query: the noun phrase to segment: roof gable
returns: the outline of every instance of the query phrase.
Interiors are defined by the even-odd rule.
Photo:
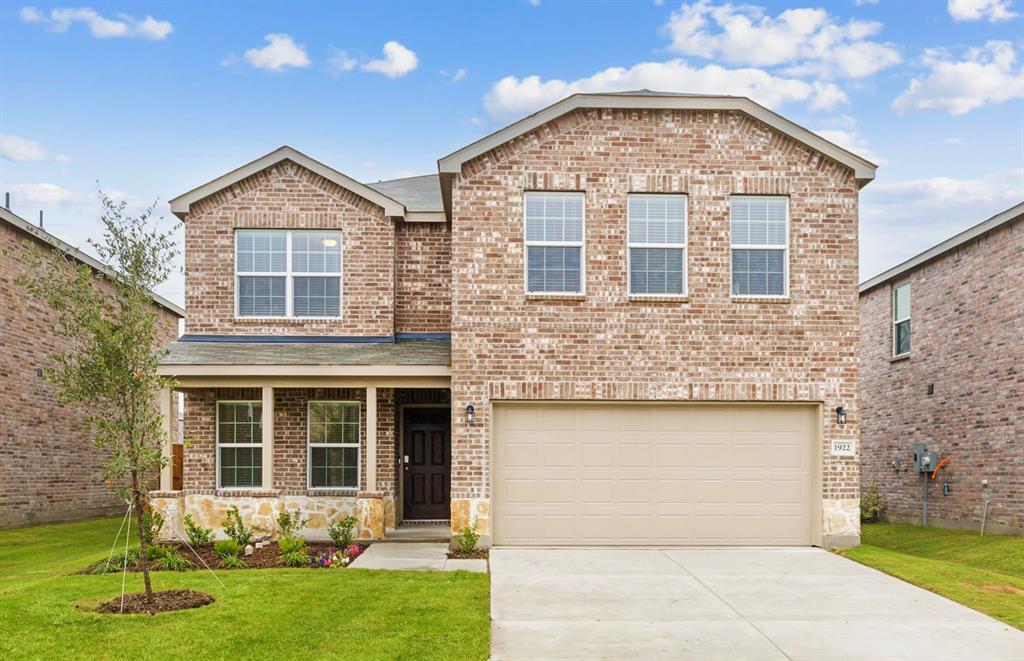
[[[171,212],[183,219],[189,213],[191,205],[285,160],[289,160],[347,190],[383,208],[386,216],[404,217],[406,213],[405,206],[388,196],[363,184],[288,146],[283,146],[274,151],[194,189],[170,200]]]

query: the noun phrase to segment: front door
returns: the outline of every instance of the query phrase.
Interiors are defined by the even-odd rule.
[[[445,520],[450,518],[450,476],[451,468],[450,445],[450,408],[405,408],[404,413],[404,446],[402,460],[404,476],[404,520],[438,519]]]

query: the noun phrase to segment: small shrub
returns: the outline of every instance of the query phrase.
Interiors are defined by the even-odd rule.
[[[214,549],[219,558],[222,560],[227,557],[232,557],[239,558],[244,550],[243,546],[233,539],[215,541]]]
[[[156,544],[165,521],[163,515],[157,510],[148,507],[143,514],[143,533],[147,546]]]
[[[147,556],[149,560],[155,560],[164,556],[168,552],[173,550],[170,546],[156,544],[152,546],[147,547]]]
[[[193,563],[181,555],[181,553],[175,547],[153,547],[156,548],[163,548],[161,553],[157,558],[152,558],[154,567],[159,570],[168,571],[184,571],[192,567]]]
[[[211,543],[213,540],[213,529],[202,527],[195,523],[191,515],[186,514],[183,519],[186,535],[190,544],[195,547]]]
[[[306,543],[304,539],[293,536],[288,537],[284,537],[278,540],[277,544],[282,554],[298,551],[302,551],[305,547]]]
[[[310,558],[309,554],[306,550],[306,542],[301,538],[293,536],[280,538],[277,543],[281,552],[280,559],[281,563],[286,566],[295,567],[304,566],[310,563]]]
[[[357,523],[357,519],[353,516],[347,516],[345,518],[332,522],[328,528],[328,533],[334,544],[340,548],[346,548],[352,545],[354,538],[354,529]]]
[[[465,552],[469,552],[474,550],[479,540],[480,536],[477,532],[477,522],[474,521],[471,525],[463,528],[461,532],[455,535],[455,540],[460,549]]]
[[[124,551],[120,551],[113,554],[108,560],[97,565],[89,573],[96,574],[120,573],[124,568],[125,564],[132,565],[136,563],[140,556],[140,550],[137,546]]]
[[[232,506],[227,512],[222,524],[225,534],[231,539],[235,541],[243,548],[247,545],[251,543],[254,537],[254,533],[252,529],[245,526],[237,506]]]
[[[861,494],[860,507],[861,522],[870,523],[878,521],[881,513],[885,508],[885,501],[879,493],[877,483],[871,482],[865,491]]]
[[[219,567],[227,569],[238,569],[247,567],[247,565],[238,555],[227,555],[225,556],[221,556],[219,560]]]
[[[278,524],[281,530],[281,534],[283,538],[295,537],[297,532],[306,525],[307,519],[302,515],[301,510],[296,509],[293,513],[284,508],[278,517]]]

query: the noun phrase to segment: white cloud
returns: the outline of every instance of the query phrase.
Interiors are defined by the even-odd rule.
[[[991,22],[1007,21],[1016,18],[1018,14],[1010,11],[1011,0],[948,0],[948,9],[950,16],[956,21],[977,21],[985,19]]]
[[[861,277],[865,278],[877,274],[1021,201],[1024,197],[1024,169],[1015,169],[995,173],[972,179],[937,177],[900,181],[875,181],[861,192]]]
[[[463,80],[467,74],[467,68],[461,68],[453,72],[443,69],[438,72],[442,77],[448,78],[450,83],[454,84]]]
[[[853,79],[862,79],[900,62],[900,55],[892,45],[867,40],[882,31],[882,23],[857,20],[842,23],[823,9],[788,9],[775,16],[767,15],[763,7],[729,4],[714,6],[707,0],[700,0],[691,4],[684,4],[672,14],[665,28],[671,39],[670,48],[683,54],[722,61],[729,64],[765,67],[788,66],[790,75],[812,75]]]
[[[942,141],[946,144],[955,145],[962,145],[962,140],[958,137],[950,137],[946,138]]]
[[[389,41],[383,47],[384,59],[374,60],[363,65],[363,70],[379,73],[393,79],[404,76],[418,67],[418,58],[414,52],[396,41]]]
[[[35,184],[15,184],[10,187],[14,203],[20,207],[28,206],[33,207],[52,207],[85,206],[96,200],[96,193],[79,193],[73,192],[51,183],[39,183]]]
[[[289,34],[268,34],[263,38],[269,43],[262,48],[246,50],[244,58],[252,67],[278,72],[288,67],[302,68],[309,65],[310,61],[302,45],[296,44]]]
[[[535,7],[539,7],[541,4],[541,0],[527,0],[530,5]]]
[[[126,14],[118,14],[116,19],[104,17],[90,7],[60,8],[51,9],[48,17],[33,7],[23,7],[20,12],[21,20],[27,23],[46,23],[53,32],[67,32],[74,23],[83,23],[88,27],[93,37],[101,39],[112,38],[140,38],[148,40],[164,40],[173,30],[173,25],[168,21],[159,20],[147,15],[141,20]]]
[[[964,60],[954,61],[946,51],[934,48],[925,52],[924,62],[931,70],[926,76],[912,79],[908,88],[892,102],[892,108],[901,113],[917,110],[942,109],[953,115],[960,115],[990,103],[999,103],[1011,99],[1024,97],[1024,68],[1018,66],[1013,45],[1007,41],[989,41],[983,48],[973,48],[968,51]]]
[[[508,76],[494,84],[484,99],[485,108],[494,121],[504,121],[525,115],[575,93],[623,91],[645,88],[660,91],[742,95],[769,107],[776,107],[789,102],[809,102],[814,108],[829,109],[846,101],[846,95],[831,83],[809,83],[799,79],[778,77],[756,68],[727,69],[717,65],[693,68],[681,59],[664,62],[644,62],[627,69],[620,67],[606,69],[586,78],[570,81],[556,79],[544,80],[535,75],[522,78]]]
[[[358,63],[356,59],[350,56],[345,50],[333,49],[333,54],[328,61],[328,70],[332,75],[337,76],[355,69]]]
[[[0,134],[0,158],[5,158],[14,161],[36,161],[53,160],[64,163],[70,162],[71,158],[65,154],[51,155],[40,143],[11,134]]]
[[[886,159],[875,153],[864,138],[855,131],[851,130],[825,129],[815,131],[817,134],[843,148],[871,161],[877,165],[883,165],[887,163]]]

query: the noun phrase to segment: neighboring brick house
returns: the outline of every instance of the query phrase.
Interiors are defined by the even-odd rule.
[[[928,525],[979,530],[984,518],[987,531],[1024,535],[1024,268],[1024,203],[1020,203],[860,285],[862,430],[861,489],[875,482],[886,503],[885,517],[893,522],[922,522],[926,482],[928,491]],[[934,477],[913,471],[913,445],[920,443],[950,459]]]
[[[281,507],[304,508],[317,531],[339,515],[355,514],[364,537],[381,538],[403,523],[442,522],[457,531],[471,522],[493,544],[717,544],[854,545],[859,540],[857,272],[858,190],[874,178],[875,166],[745,98],[640,92],[572,96],[439,160],[437,175],[363,185],[287,146],[170,201],[186,228],[186,323],[162,369],[178,377],[186,397],[184,489],[171,491],[169,474],[155,500],[175,527],[182,512],[218,528],[225,509],[235,504],[254,525],[269,532]]]
[[[121,511],[123,507],[104,483],[101,465],[103,453],[94,447],[82,412],[75,407],[58,405],[53,386],[42,378],[42,369],[51,364],[52,353],[66,346],[67,340],[56,331],[56,313],[44,303],[26,293],[16,279],[27,271],[32,250],[59,250],[101,272],[109,272],[106,266],[4,208],[0,208],[0,529],[47,522],[75,520]],[[156,294],[153,301],[160,309],[160,342],[165,343],[177,338],[179,320],[185,315],[182,309]]]

